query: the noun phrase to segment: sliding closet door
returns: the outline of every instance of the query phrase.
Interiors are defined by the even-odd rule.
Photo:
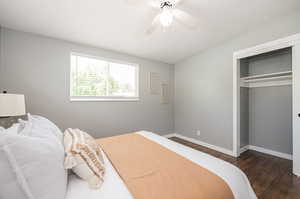
[[[300,44],[297,44],[297,45],[293,47],[293,173],[299,176],[300,176]]]

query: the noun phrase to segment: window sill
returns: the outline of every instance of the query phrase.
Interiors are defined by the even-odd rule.
[[[105,98],[107,99],[103,98],[84,98],[86,99],[80,98],[70,98],[70,101],[73,102],[133,102],[140,101],[140,99],[138,98]]]

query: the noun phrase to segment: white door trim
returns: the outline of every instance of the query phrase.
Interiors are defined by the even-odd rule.
[[[291,47],[299,43],[300,43],[300,33],[298,34],[292,35],[284,38],[272,41],[262,44],[252,47],[234,52],[234,58],[238,59],[242,59],[243,58],[257,55],[268,52],[285,48]]]
[[[239,145],[240,147],[240,123],[239,119],[240,111],[240,80],[239,82],[240,76],[239,78],[240,72],[240,59],[265,53],[281,49],[295,46],[296,44],[300,44],[300,33],[294,35],[266,43],[249,48],[241,50],[234,52],[233,57],[233,152],[234,156],[238,157],[240,154]]]
[[[298,113],[300,113],[300,103],[299,105],[300,93],[299,94],[300,85],[300,44],[298,44],[294,46],[292,51],[293,55],[293,105],[293,161],[293,173],[298,176],[300,176],[300,133],[299,135],[300,127]]]

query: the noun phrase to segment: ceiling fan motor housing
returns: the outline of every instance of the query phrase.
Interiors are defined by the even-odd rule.
[[[168,7],[169,8],[173,7],[173,3],[170,1],[162,1],[161,4],[160,8],[161,6],[162,10],[164,7]]]

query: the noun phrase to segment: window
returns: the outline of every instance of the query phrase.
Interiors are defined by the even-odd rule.
[[[139,96],[138,91],[138,65],[119,62],[117,61],[110,61],[108,60],[90,56],[86,56],[72,53],[71,56],[71,81],[70,90],[71,100],[78,101],[106,101],[104,100],[111,101],[116,100],[133,101],[138,100]]]

